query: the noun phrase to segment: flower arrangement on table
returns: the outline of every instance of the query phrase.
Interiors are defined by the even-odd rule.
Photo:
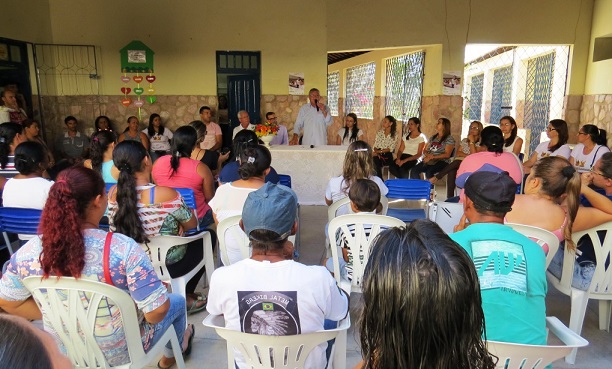
[[[265,122],[256,125],[255,130],[257,137],[261,137],[271,135],[276,135],[278,131],[278,125],[276,124],[271,124],[267,122]]]

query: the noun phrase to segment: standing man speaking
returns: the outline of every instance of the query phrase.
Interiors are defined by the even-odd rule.
[[[332,124],[332,119],[327,106],[320,102],[320,94],[318,89],[314,88],[309,91],[309,103],[301,107],[296,120],[290,145],[297,145],[299,141],[298,137],[301,129],[303,133],[302,145],[311,145],[327,145],[327,127]]]

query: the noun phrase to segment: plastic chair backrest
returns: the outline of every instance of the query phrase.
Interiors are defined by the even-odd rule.
[[[612,300],[612,265],[607,265],[612,254],[612,222],[608,222],[587,230],[573,233],[572,238],[576,245],[583,236],[587,236],[591,239],[596,259],[596,266],[588,293],[589,298],[604,300]],[[566,275],[566,259],[565,258],[562,277],[562,284]],[[572,273],[568,273],[567,285],[571,286]],[[606,231],[602,241],[597,233],[601,231]],[[572,271],[573,269],[573,257],[572,260]]]
[[[114,307],[118,313],[112,315],[119,319],[125,336],[130,363],[122,366],[116,366],[112,368],[140,368],[145,366],[152,360],[152,356],[161,351],[168,340],[173,340],[173,350],[180,359],[179,367],[184,367],[180,349],[174,328],[171,325],[156,346],[156,350],[145,353],[143,348],[134,301],[127,292],[113,286],[96,281],[66,277],[51,277],[43,280],[39,275],[24,278],[23,282],[40,306],[46,324],[50,324],[65,347],[69,358],[75,368],[111,368],[108,363],[95,337],[96,325],[98,311],[107,311]]]
[[[454,233],[454,227],[459,223],[464,212],[462,203],[453,203],[436,201],[430,204],[429,208],[428,217],[429,219],[439,225],[444,232],[448,234]]]
[[[565,344],[557,346],[537,345],[530,345],[491,341],[486,342],[487,348],[489,352],[498,357],[496,369],[535,369],[544,368],[549,364],[569,354],[575,348],[587,346],[589,342],[565,326],[555,317],[546,317],[547,328]]]
[[[352,213],[352,209],[350,207],[350,200],[347,195],[347,197],[341,199],[331,204],[328,208],[328,222],[329,222],[337,216],[337,212],[338,212],[340,208],[345,207],[347,208],[349,213]]]
[[[292,186],[291,176],[289,175],[282,174],[278,174],[279,180],[279,184],[283,185],[287,187],[291,188]]]
[[[105,183],[105,188],[107,195],[108,193],[112,187],[116,185],[116,183]]]
[[[197,206],[193,189],[189,188],[174,188],[176,191],[180,193],[184,200],[186,205],[190,208],[196,211],[196,216],[198,216],[197,213]]]
[[[532,239],[541,246],[547,245],[548,251],[546,257],[546,263],[545,265],[547,269],[554,256],[557,252],[560,243],[557,237],[551,232],[547,230],[537,227],[527,225],[511,223],[506,223],[506,225],[512,227],[516,231]]]
[[[42,210],[23,208],[0,207],[0,231],[21,234],[34,235],[38,235],[38,228],[40,221]]]
[[[236,216],[229,217],[219,222],[217,226],[217,232],[222,263],[226,266],[231,265],[231,261],[227,251],[228,245],[229,240],[232,246],[238,246],[242,255],[242,259],[248,259],[251,255],[251,250],[249,246],[249,239],[239,226],[239,222],[242,217],[241,215],[234,215]]]
[[[334,266],[334,277],[339,285],[346,291],[354,290],[359,293],[364,269],[369,257],[369,251],[372,240],[383,230],[388,228],[405,226],[404,222],[398,219],[392,217],[381,215],[359,213],[339,216],[333,219],[329,224],[328,232]],[[338,244],[343,245],[344,241],[348,243],[349,251],[352,256],[352,278],[351,282],[342,279],[339,267],[339,263]]]
[[[431,184],[428,180],[410,179],[390,179],[385,181],[385,184],[389,191],[385,196],[389,199],[421,200],[429,201],[431,190]]]
[[[234,348],[240,352],[246,362],[248,368],[258,369],[285,368],[299,369],[303,368],[310,352],[318,345],[337,337],[340,332],[345,331],[350,327],[350,318],[348,317],[341,322],[338,328],[288,336],[275,336],[246,333],[225,328],[224,316],[214,315],[208,315],[203,322],[205,326],[214,328],[218,335],[227,341],[228,368],[235,368],[234,359]]]

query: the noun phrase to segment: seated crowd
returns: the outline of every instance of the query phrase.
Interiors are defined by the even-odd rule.
[[[185,358],[191,353],[195,327],[187,324],[186,315],[207,309],[210,314],[223,315],[228,329],[267,335],[293,335],[333,328],[348,315],[350,290],[344,291],[333,278],[334,265],[340,266],[340,279],[353,280],[353,260],[348,241],[357,231],[353,224],[333,234],[339,257],[326,259],[321,266],[307,266],[294,260],[295,250],[290,238],[299,227],[297,194],[279,183],[269,148],[259,143],[246,110],[238,113],[241,123],[233,132],[233,150],[223,150],[220,127],[211,120],[211,108],[201,107],[199,120],[170,131],[154,113],[143,131],[137,117],[128,117],[126,130],[118,134],[107,116],[98,116],[91,139],[78,132],[76,117],[65,118],[66,132],[56,139],[54,154],[39,136],[37,121],[0,124],[0,186],[5,207],[43,209],[38,236],[22,237],[22,245],[5,265],[0,282],[0,309],[33,321],[44,317],[23,281],[28,276],[88,278],[113,285],[129,293],[139,311],[142,342],[145,351],[152,347],[169,327],[174,326]],[[410,117],[404,131],[393,116],[385,116],[372,146],[365,141],[355,114],[350,113],[332,141],[347,148],[342,170],[321,192],[327,206],[349,197],[337,215],[356,213],[363,218],[383,213],[382,199],[389,191],[382,178],[384,168],[396,177],[429,180],[432,185],[447,175],[447,198],[463,204],[463,216],[450,236],[429,220],[418,220],[403,227],[381,226],[372,240],[361,283],[363,306],[359,323],[363,362],[356,368],[468,367],[493,369],[496,359],[487,353],[485,340],[544,345],[546,341],[546,245],[541,246],[504,223],[526,224],[551,231],[562,243],[548,269],[560,279],[565,247],[582,251],[575,264],[572,286],[588,290],[596,263],[591,240],[572,241],[572,234],[612,220],[612,154],[606,144],[606,131],[588,124],[581,127],[573,150],[568,146],[568,126],[562,119],[551,120],[545,132],[550,140],[542,143],[524,163],[517,157],[523,146],[515,119],[502,116],[498,127],[471,122],[467,138],[457,142],[451,134],[451,121],[440,117],[430,138],[421,133],[421,119]],[[250,242],[251,258],[243,259],[238,240],[225,237],[230,264],[216,269],[212,275],[208,296],[195,291],[205,271],[202,267],[187,283],[185,290],[168,292],[152,265],[147,252],[151,238],[207,231],[213,235],[219,222],[240,214],[239,226]],[[113,325],[116,312],[110,309],[95,320],[108,333],[96,338],[109,364],[126,364],[128,355],[123,330]],[[190,273],[204,258],[201,239],[170,248],[165,263],[172,278]],[[29,322],[0,316],[0,332],[20,332],[33,347],[43,347],[40,360],[53,361],[58,354],[46,336],[30,332]],[[328,343],[315,347],[306,361],[307,368],[325,368],[330,357]],[[316,100],[300,115],[300,119],[317,114],[329,122],[327,107]],[[169,342],[157,367],[170,368],[176,362]],[[177,188],[192,189],[196,208],[190,208]],[[236,354],[236,368],[247,368],[244,358]],[[109,232],[99,228],[103,217],[108,217]],[[285,128],[277,143],[289,144]],[[362,231],[368,238],[374,227],[365,224]],[[275,114],[269,111],[265,119],[275,123]],[[100,263],[108,257],[110,273]],[[455,200],[455,186],[462,190]]]

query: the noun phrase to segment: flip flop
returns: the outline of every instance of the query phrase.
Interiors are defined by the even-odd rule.
[[[198,296],[198,297],[193,299],[193,302],[187,310],[187,314],[190,315],[201,311],[205,309],[207,304],[207,298],[202,296]],[[198,303],[202,303],[203,301],[203,304],[199,306],[198,307]]]
[[[192,348],[192,342],[195,336],[195,326],[192,324],[188,324],[188,326],[187,328],[191,327],[192,329],[192,333],[188,340],[188,344],[187,347],[183,353],[183,357],[186,358],[191,354]]]
[[[159,362],[158,360],[157,367],[160,369],[168,369],[174,367],[176,364],[176,362],[166,367],[161,366],[161,358]]]

